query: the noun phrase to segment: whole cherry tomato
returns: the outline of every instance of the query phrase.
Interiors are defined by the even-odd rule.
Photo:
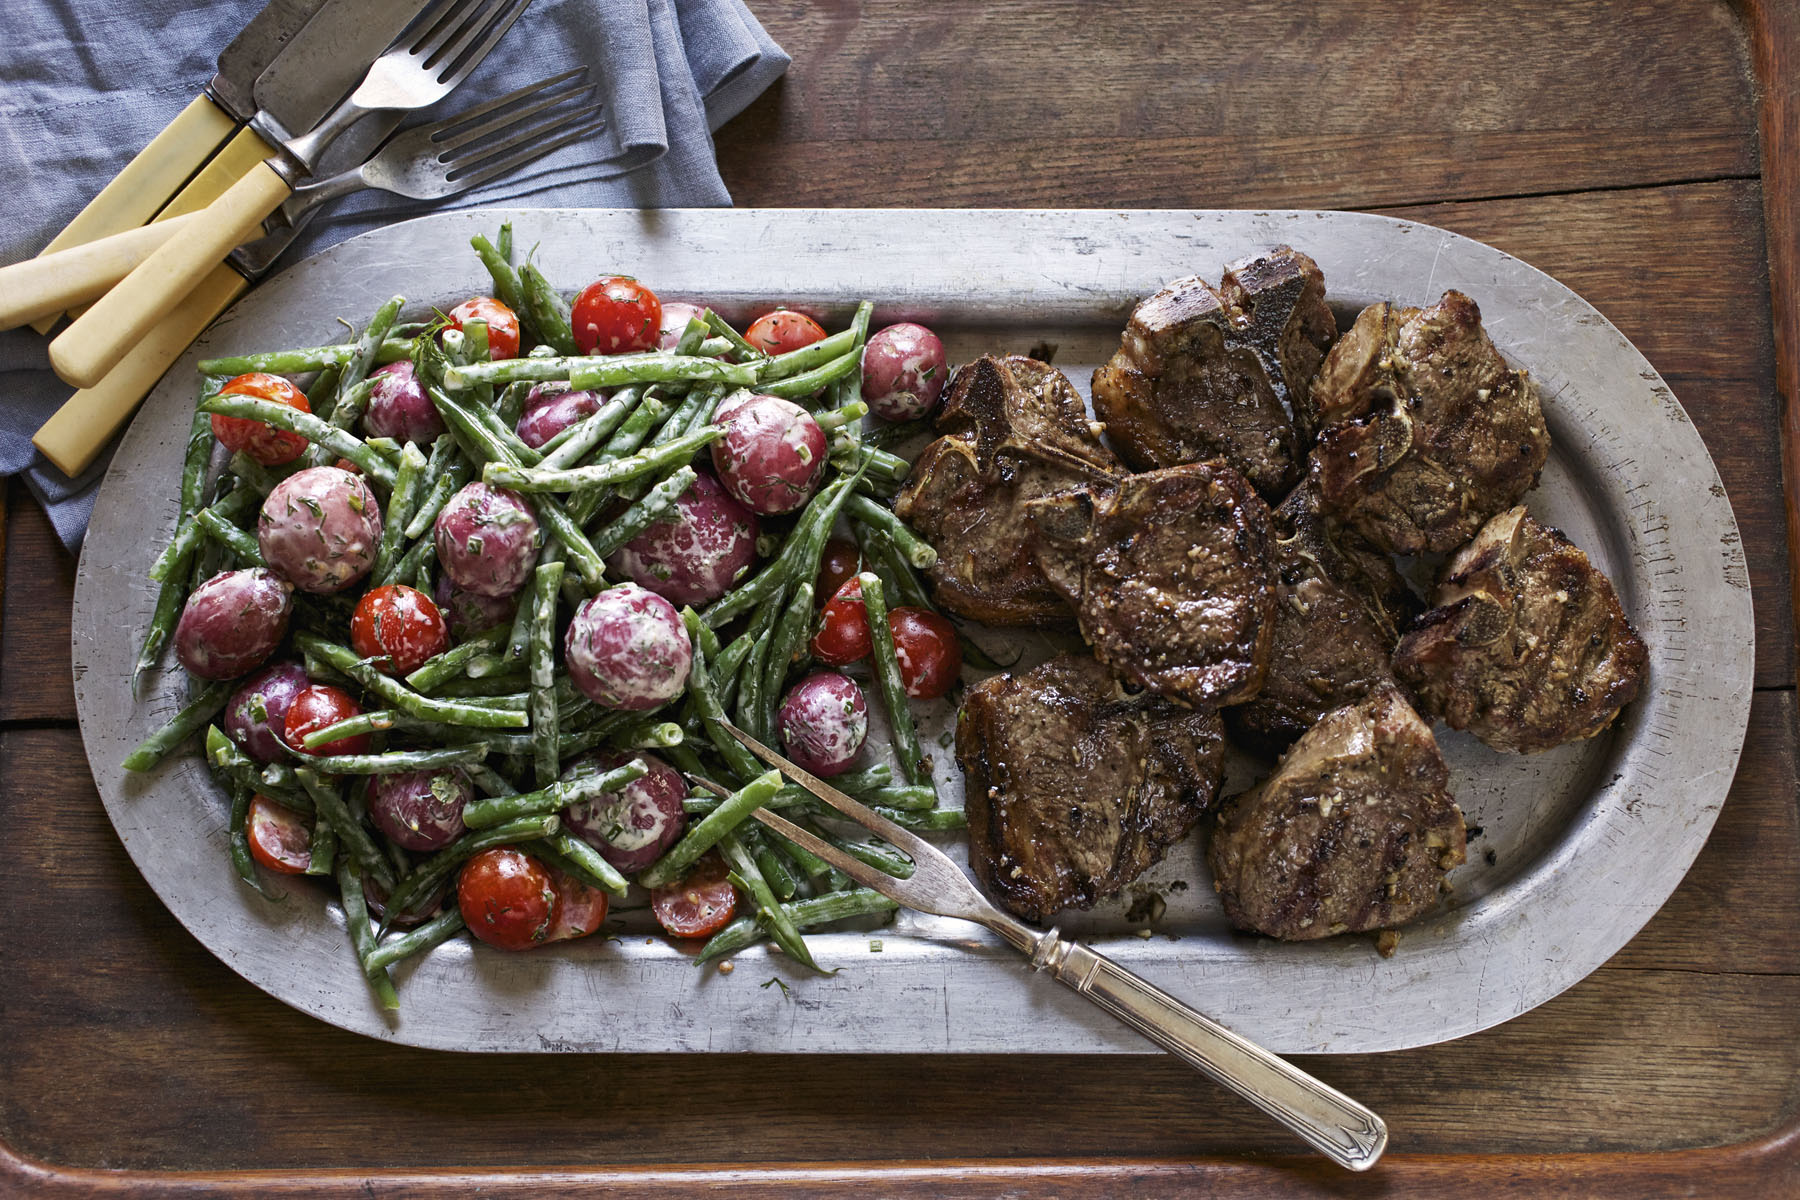
[[[833,666],[845,666],[867,657],[872,652],[872,642],[868,628],[866,608],[863,601],[860,579],[853,576],[844,583],[826,604],[820,615],[820,625],[810,645],[814,657]]]
[[[708,854],[699,861],[684,880],[651,891],[653,914],[668,935],[680,938],[707,937],[717,932],[730,922],[736,913],[737,897],[735,889],[728,879],[726,866],[717,854]]]
[[[597,932],[607,916],[609,901],[606,893],[559,869],[550,866],[552,885],[560,900],[557,916],[544,942],[579,939]]]
[[[214,437],[233,453],[242,452],[264,466],[281,465],[292,461],[307,449],[307,440],[299,434],[275,428],[267,423],[250,419],[215,414],[210,417]],[[288,380],[280,376],[259,372],[252,372],[232,378],[220,390],[221,394],[248,396],[275,402],[309,414],[310,406],[304,394]]]
[[[491,297],[477,296],[463,302],[446,314],[450,327],[461,330],[467,321],[478,320],[487,322],[490,357],[495,360],[517,358],[520,347],[520,326],[516,314],[506,305]]]
[[[628,277],[608,275],[587,286],[578,296],[572,308],[571,327],[577,347],[582,354],[613,354],[657,349],[663,317],[661,303],[653,292]]]
[[[926,609],[902,606],[890,611],[889,628],[894,641],[902,680],[908,696],[917,699],[935,699],[947,694],[956,681],[962,665],[962,654],[954,626],[945,618]]]
[[[818,322],[805,314],[787,309],[777,309],[758,318],[749,326],[744,338],[752,345],[772,356],[803,348],[825,338],[827,333]]]
[[[299,814],[261,794],[252,797],[246,818],[246,834],[252,859],[266,868],[282,874],[303,874],[311,865],[311,832]]]
[[[843,539],[833,538],[827,541],[822,558],[815,595],[821,608],[841,589],[844,583],[858,574],[863,568],[863,561],[860,549],[854,544]]]
[[[290,747],[308,755],[327,755],[364,754],[370,751],[370,735],[359,734],[335,740],[311,749],[305,749],[304,739],[307,735],[362,713],[363,709],[351,695],[342,689],[328,684],[313,684],[296,694],[289,707],[284,722],[283,737]]]
[[[487,849],[474,857],[462,868],[457,885],[458,904],[467,927],[480,939],[504,950],[524,950],[544,943],[558,923],[561,901],[551,876],[543,865],[514,847]]]
[[[395,584],[377,587],[364,594],[357,604],[351,619],[351,643],[356,652],[386,674],[405,675],[419,668],[425,661],[449,648],[449,635],[446,623],[435,603],[423,593],[409,586]]]

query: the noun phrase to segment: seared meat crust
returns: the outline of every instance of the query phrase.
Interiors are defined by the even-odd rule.
[[[1218,715],[1179,707],[1149,693],[1127,695],[1099,663],[1085,656],[1061,655],[1027,673],[997,675],[968,690],[958,718],[956,757],[966,776],[971,863],[984,889],[1010,912],[1035,923],[1066,907],[1087,908],[1137,878],[1189,831],[1215,800],[1222,772],[1224,743]]]
[[[1122,471],[1117,459],[1097,441],[1075,388],[1058,371],[1036,360],[986,356],[959,369],[936,425],[945,433],[921,453],[894,505],[895,511],[939,550],[939,562],[928,572],[938,601],[947,610],[994,626],[1068,625],[1071,616],[1061,596],[1047,583],[1032,544],[1023,508],[1027,501],[1084,483],[1103,486]]]
[[[1447,871],[1465,861],[1466,833],[1462,816],[1447,790],[1448,770],[1429,728],[1394,689],[1386,689],[1328,714],[1298,740],[1267,781],[1222,804],[1207,852],[1215,887],[1234,925],[1286,940],[1305,940],[1401,925],[1430,908],[1438,898]]]
[[[1240,474],[1221,463],[1199,463],[1129,476],[1105,490],[1080,489],[1028,503],[1048,580],[1075,604],[1080,630],[1100,660],[1128,681],[1192,706],[1215,707],[1248,699],[1262,686],[1273,645],[1276,577],[1270,511]]]
[[[1278,753],[1327,713],[1396,683],[1389,662],[1400,632],[1420,609],[1419,602],[1387,556],[1321,510],[1316,490],[1304,482],[1274,511],[1274,548],[1278,577],[1271,665],[1261,691],[1247,703],[1227,709],[1224,716],[1234,742],[1266,756]]]
[[[1312,428],[1311,381],[1337,328],[1324,298],[1323,276],[1311,258],[1286,246],[1231,264],[1217,290],[1197,275],[1173,281],[1137,306],[1114,357],[1095,372],[1092,384],[1095,409],[1125,460],[1140,471],[1221,457],[1267,497],[1280,496],[1299,476]]]
[[[1492,519],[1444,568],[1432,598],[1435,605],[1399,643],[1394,662],[1396,673],[1417,693],[1425,710],[1503,752],[1532,753],[1599,734],[1640,691],[1648,666],[1647,648],[1624,614],[1612,583],[1560,531],[1541,525],[1520,506]]]
[[[1400,555],[1452,550],[1467,541],[1489,518],[1513,505],[1535,482],[1548,454],[1549,437],[1536,386],[1524,372],[1510,369],[1481,326],[1476,302],[1453,290],[1429,308],[1398,308],[1384,302],[1366,308],[1324,361],[1310,393],[1323,427],[1311,455],[1311,475],[1327,507],[1383,549]]]

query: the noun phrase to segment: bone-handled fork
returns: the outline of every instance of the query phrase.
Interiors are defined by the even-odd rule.
[[[437,0],[371,68],[355,92],[311,131],[283,143],[280,154],[257,165],[208,207],[206,220],[185,225],[174,239],[160,246],[51,344],[50,359],[60,378],[82,387],[93,387],[154,326],[167,308],[180,301],[287,198],[341,131],[366,111],[419,109],[442,99],[484,59],[531,0]]]
[[[441,199],[496,180],[568,144],[591,137],[606,126],[600,102],[582,102],[594,93],[584,66],[544,79],[446,119],[405,130],[388,140],[370,160],[328,178],[302,182],[275,215],[285,231],[319,205],[361,189],[372,188],[417,200]],[[201,210],[0,268],[0,331],[95,300],[189,224],[206,222],[209,210]],[[272,256],[248,266],[260,270]],[[250,242],[252,257],[260,243]]]
[[[1039,933],[1004,913],[978,892],[961,869],[934,846],[800,768],[726,721],[725,731],[754,754],[850,820],[883,837],[913,858],[916,871],[905,881],[884,874],[764,807],[754,810],[751,816],[861,883],[912,909],[982,924],[1028,958],[1034,968],[1046,972],[1220,1084],[1238,1093],[1342,1166],[1361,1172],[1374,1165],[1385,1149],[1388,1135],[1384,1122],[1368,1108],[1194,1010],[1098,952],[1061,936],[1055,928]]]

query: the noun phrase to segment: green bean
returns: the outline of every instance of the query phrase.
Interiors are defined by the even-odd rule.
[[[852,422],[862,420],[868,413],[868,405],[861,399],[847,402],[834,409],[817,414],[814,419],[821,429],[828,432],[838,429]]]
[[[351,815],[336,786],[327,784],[312,768],[296,768],[296,776],[311,799],[322,822],[329,826],[362,869],[391,893],[397,882],[393,869],[360,822]]]
[[[390,490],[395,482],[395,469],[384,457],[374,451],[363,441],[311,415],[278,403],[254,397],[220,394],[208,398],[201,406],[202,411],[257,420],[281,429],[298,434],[357,465],[370,479]]]
[[[630,883],[588,843],[567,833],[563,832],[529,844],[528,849],[550,861],[561,869],[582,879],[590,885],[620,898],[626,896]]]
[[[473,704],[422,696],[359,659],[354,651],[312,634],[300,633],[295,636],[295,645],[304,652],[315,656],[327,665],[348,675],[363,687],[407,715],[419,719],[478,728],[525,728],[529,722],[523,713],[488,708]]]
[[[406,958],[428,952],[465,929],[466,924],[457,905],[451,904],[429,921],[401,936],[382,943],[373,950],[364,961],[365,970],[383,970]]]
[[[197,521],[197,511],[183,520],[169,543],[153,563],[148,573],[151,580],[161,582],[180,573],[182,564],[186,562],[203,539],[205,533]],[[237,489],[220,499],[209,509],[232,526],[258,506],[259,499],[251,489]]]
[[[232,455],[227,464],[227,470],[258,496],[265,497],[284,479],[308,465],[302,457],[290,463],[271,468],[258,463],[247,454],[241,451]]]
[[[491,354],[488,323],[479,317],[465,320],[460,330],[464,337],[463,361],[468,362],[491,361]]]
[[[850,486],[850,478],[840,478],[827,483],[813,498],[802,512],[781,554],[748,581],[738,586],[707,608],[699,617],[704,623],[716,629],[755,607],[788,581],[793,564],[798,560],[803,535],[809,536],[821,529],[828,531]]]
[[[240,879],[266,898],[275,899],[263,885],[255,870],[253,858],[250,852],[246,826],[249,807],[254,793],[249,786],[238,784],[232,788],[233,801],[229,818],[230,855],[235,870]]]
[[[932,432],[932,419],[927,416],[899,422],[883,422],[863,432],[863,440],[870,446],[884,449],[892,445]]]
[[[528,262],[518,271],[523,287],[524,313],[528,314],[538,341],[550,345],[561,355],[572,356],[579,353],[570,325],[570,312],[568,306],[534,264]]]
[[[743,668],[753,648],[754,638],[746,632],[737,638],[718,655],[716,662],[709,656],[708,661],[713,663],[711,674],[717,688],[721,705],[729,704],[738,687]],[[702,623],[701,628],[711,629]]]
[[[374,775],[433,770],[479,762],[486,758],[489,748],[486,743],[476,742],[447,748],[389,751],[384,753],[327,755],[316,759],[316,770],[333,775]]]
[[[371,987],[386,1010],[398,1010],[399,1002],[392,980],[384,967],[371,966],[371,959],[375,949],[375,940],[370,928],[370,923],[361,881],[348,862],[340,861],[335,868],[347,925],[358,960]]]
[[[678,501],[693,485],[698,475],[690,465],[682,465],[666,476],[645,495],[592,536],[595,552],[605,558],[622,548],[649,527],[674,509]]]
[[[917,536],[891,509],[861,495],[853,495],[845,505],[848,514],[853,520],[887,535],[910,566],[923,570],[934,566],[938,557],[936,550]]]
[[[869,790],[890,786],[894,782],[891,768],[883,762],[857,771],[849,772],[833,777],[830,781],[834,787],[854,796],[859,796]]]
[[[797,822],[822,839],[862,862],[895,878],[904,879],[911,877],[916,868],[912,860],[900,851],[884,842],[865,839],[845,838],[802,816]]]
[[[493,408],[499,422],[509,428],[516,428],[534,385],[522,382],[507,385],[503,388]],[[548,444],[543,449],[548,450]]]
[[[888,608],[882,583],[874,573],[864,572],[857,577],[861,580],[864,605],[873,647],[872,656],[876,681],[888,713],[894,748],[902,773],[910,784],[929,785],[931,781],[923,766],[921,750],[898,664],[896,648],[888,623]]]
[[[534,566],[533,574],[527,577],[517,596],[518,601],[506,643],[499,651],[499,658],[503,668],[526,663],[538,596],[540,589]],[[537,559],[537,565],[563,561],[563,553],[560,542],[553,537],[545,543]]]
[[[935,789],[927,786],[905,785],[896,785],[867,789],[855,794],[856,798],[869,805],[898,810],[915,811],[929,810],[937,804],[938,798]]]
[[[792,900],[798,889],[798,884],[773,845],[766,839],[757,835],[759,830],[753,827],[743,829],[741,839],[750,851],[759,871],[768,884],[771,893],[776,901]]]
[[[876,805],[873,810],[878,814],[909,830],[929,832],[953,831],[967,828],[967,819],[964,810],[947,808],[905,809]]]
[[[421,691],[428,691],[436,697],[487,700],[499,697],[509,697],[515,694],[524,695],[529,687],[529,676],[524,667],[505,671],[499,674],[476,677],[465,676],[453,678]]]
[[[523,291],[520,276],[508,260],[508,255],[498,248],[483,235],[477,234],[470,239],[471,244],[492,278],[495,298],[518,314],[524,311]],[[503,238],[508,227],[503,227]]]
[[[682,744],[685,735],[680,725],[669,721],[639,721],[628,726],[611,737],[612,744],[619,749],[665,749]]]
[[[253,372],[287,375],[301,375],[334,367],[341,368],[352,360],[358,348],[354,342],[296,350],[289,350],[202,360],[196,367],[202,375],[232,377]],[[374,364],[381,365],[413,357],[414,338],[385,340],[375,355]]]
[[[843,457],[853,459],[856,465],[866,466],[869,477],[883,479],[893,483],[904,481],[910,473],[911,465],[907,460],[874,446],[858,442],[850,443],[834,440],[831,447],[833,462]]]
[[[329,824],[315,815],[312,823],[308,864],[303,873],[312,876],[330,876],[334,874],[338,854],[339,840]]]
[[[177,746],[209,723],[223,709],[233,690],[233,681],[214,681],[209,683],[164,725],[144,739],[120,764],[127,771],[147,771],[161,761]]]
[[[546,787],[555,782],[560,769],[558,707],[555,689],[555,650],[557,595],[564,568],[560,561],[539,565],[535,572],[535,610],[530,623],[529,670],[531,681],[529,712],[534,742],[534,765],[536,780],[540,787]]]
[[[735,836],[728,834],[719,840],[719,847],[729,866],[735,882],[742,884],[758,906],[757,919],[779,946],[794,960],[816,970],[820,970],[802,939],[798,929],[777,900],[755,861]]]
[[[425,538],[417,542],[401,559],[395,570],[395,582],[415,587],[426,594],[431,594],[430,577],[431,567],[436,558],[436,547],[434,538]]]
[[[709,309],[704,312],[702,317],[715,332],[730,342],[733,348],[748,361],[764,360],[769,357],[764,351],[750,343],[726,321],[714,311]]]
[[[769,733],[761,725],[766,667],[770,655],[774,628],[780,617],[787,590],[785,586],[776,591],[759,609],[746,632],[752,636],[752,647],[739,674],[737,706],[737,720],[739,725],[759,740],[769,740]]]
[[[747,819],[752,811],[777,794],[783,788],[780,772],[770,770],[756,777],[725,799],[717,809],[687,829],[682,838],[654,863],[638,876],[638,883],[646,889],[664,886],[680,879],[695,862]]]
[[[857,349],[841,355],[823,365],[790,377],[756,385],[762,394],[791,399],[805,398],[846,376],[859,367],[862,350]]]
[[[554,835],[560,828],[560,819],[555,814],[512,821],[486,829],[466,834],[416,867],[391,893],[386,905],[390,916],[406,911],[430,893],[464,862],[484,850]]]
[[[536,791],[473,801],[464,808],[464,824],[470,829],[482,829],[523,818],[556,812],[572,804],[592,799],[608,792],[618,791],[645,774],[648,769],[641,760],[636,759],[604,772],[581,773],[568,780],[548,785]]]
[[[856,344],[854,330],[845,330],[799,348],[764,360],[756,364],[758,389],[762,390],[766,384],[800,375],[839,358],[852,350]]]
[[[295,796],[290,789],[265,780],[257,765],[246,755],[215,725],[208,725],[203,741],[205,759],[213,776],[228,786],[246,788],[252,792],[261,792],[292,807],[310,810],[310,802],[303,795]]]
[[[596,446],[613,433],[642,399],[643,388],[623,388],[593,412],[563,430],[543,446],[541,466],[560,469],[576,464]]]
[[[455,393],[476,385],[532,381],[568,380],[575,390],[593,390],[654,382],[711,381],[746,386],[754,382],[754,373],[749,367],[702,356],[680,356],[660,351],[627,354],[546,358],[524,357],[477,364],[453,365],[444,371],[444,386]]]
[[[452,495],[472,477],[472,469],[460,456],[455,438],[447,432],[435,439],[420,486],[420,497],[402,534],[407,540],[417,539],[431,529],[439,512]]]
[[[803,654],[814,614],[814,584],[804,580],[787,602],[787,608],[775,625],[763,679],[761,710],[758,714],[759,739],[771,744],[775,733],[776,713],[781,700],[783,686],[790,671]]]
[[[385,731],[404,726],[409,719],[393,711],[377,709],[363,712],[330,724],[306,734],[302,740],[302,748],[306,751],[315,751],[338,740]]]
[[[796,929],[806,929],[855,917],[895,911],[899,906],[897,902],[871,889],[859,888],[782,905],[783,913]],[[755,918],[740,918],[719,932],[702,947],[697,962],[704,963],[742,950],[767,936]]]
[[[638,406],[598,453],[597,458],[602,461],[614,460],[634,453],[641,447],[669,410],[657,394],[657,389],[653,387],[645,390],[643,398]],[[612,494],[612,489],[605,486],[579,490],[568,498],[568,509],[576,521],[585,526]]]
[[[370,577],[375,587],[395,582],[405,528],[420,497],[420,484],[427,467],[426,457],[410,440],[403,448],[394,486],[384,516],[383,527]]]
[[[591,466],[556,470],[508,465],[498,461],[491,462],[484,468],[483,478],[488,484],[524,492],[568,492],[590,487],[615,484],[686,462],[698,450],[723,436],[724,428],[710,424],[691,434],[685,434],[659,446],[622,459]]]
[[[195,519],[204,533],[229,551],[238,561],[239,567],[266,567],[267,563],[261,552],[257,538],[225,520],[212,510],[204,508],[195,514]]]
[[[192,417],[188,442],[185,451],[177,523],[178,532],[200,509],[214,440],[209,415],[197,412]],[[184,599],[184,587],[172,576],[178,569],[157,580],[160,584],[152,617],[146,629],[134,670],[132,685],[134,692],[142,675],[159,660],[163,649],[177,622]]]
[[[504,645],[507,637],[508,625],[503,622],[474,635],[469,639],[429,659],[404,679],[407,685],[422,693],[436,691],[441,684],[462,674],[469,661],[479,655],[492,652]]]
[[[335,399],[328,414],[320,414],[337,428],[348,430],[360,419],[373,394],[373,385],[366,380],[377,356],[406,299],[398,294],[380,306],[355,344],[354,355],[342,365],[335,387]],[[313,465],[326,465],[327,460],[321,447],[315,445],[309,452],[308,461]]]

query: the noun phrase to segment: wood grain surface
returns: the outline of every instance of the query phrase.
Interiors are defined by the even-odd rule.
[[[725,178],[739,205],[1308,206],[1378,209],[1442,225],[1512,252],[1574,287],[1633,339],[1679,395],[1719,465],[1742,530],[1757,608],[1757,693],[1739,775],[1710,841],[1680,889],[1642,933],[1599,972],[1535,1011],[1476,1037],[1404,1053],[1307,1059],[1307,1067],[1384,1114],[1394,1148],[1372,1176],[1352,1179],[1297,1153],[1297,1144],[1222,1091],[1163,1057],[457,1056],[369,1042],[302,1017],[232,976],[168,915],[134,871],[97,800],[75,729],[67,640],[72,564],[17,483],[6,492],[0,619],[0,906],[11,922],[0,947],[0,1191],[54,1195],[578,1195],[604,1191],[683,1196],[714,1187],[767,1196],[1114,1195],[1773,1195],[1800,1194],[1800,856],[1789,503],[1800,475],[1796,399],[1796,3],[1381,4],[1091,5],[1023,0],[967,6],[750,0],[796,63],[786,78],[717,136]]]

